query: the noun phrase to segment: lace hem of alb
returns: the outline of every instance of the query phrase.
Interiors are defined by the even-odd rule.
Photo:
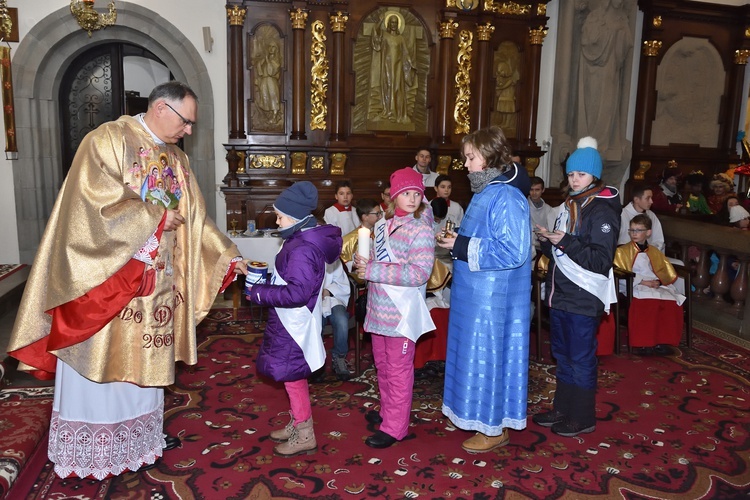
[[[161,404],[156,410],[127,421],[108,424],[101,424],[76,421],[68,421],[60,418],[59,412],[53,410],[50,427],[48,457],[55,464],[54,471],[61,479],[74,475],[80,478],[92,477],[101,480],[110,475],[118,475],[127,470],[135,471],[144,464],[152,464],[160,456],[165,445],[163,430],[163,407]]]

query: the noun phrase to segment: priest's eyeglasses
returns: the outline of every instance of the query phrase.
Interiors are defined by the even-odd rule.
[[[629,233],[633,233],[637,234],[648,231],[647,229],[628,229],[627,232]]]
[[[196,123],[196,122],[189,120],[185,118],[176,110],[168,103],[163,103],[176,114],[181,119],[183,123],[183,127],[193,127]]]

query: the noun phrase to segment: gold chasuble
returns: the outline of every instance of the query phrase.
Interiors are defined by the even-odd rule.
[[[136,118],[124,116],[116,121],[103,124],[84,138],[54,206],[36,256],[19,310],[8,351],[20,360],[21,370],[53,372],[46,347],[50,339],[53,310],[60,311],[63,304],[76,303],[79,311],[86,310],[85,320],[96,325],[95,331],[70,345],[49,351],[93,382],[127,381],[143,386],[165,386],[173,383],[176,360],[193,366],[197,361],[195,330],[198,323],[206,316],[230,269],[232,259],[241,253],[206,215],[205,203],[186,156],[177,146],[157,143]],[[128,304],[97,325],[99,309],[90,297],[107,304],[111,297],[101,293],[124,288],[128,294],[122,302]],[[176,230],[161,233],[166,207],[178,209],[186,222]],[[75,339],[76,317],[63,326]],[[122,275],[136,276],[126,283]]]

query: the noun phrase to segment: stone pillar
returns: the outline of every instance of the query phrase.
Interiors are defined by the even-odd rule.
[[[293,48],[292,77],[293,81],[292,88],[292,130],[290,138],[294,140],[306,140],[305,127],[305,68],[304,45],[304,34],[308,12],[300,8],[290,11],[290,16],[293,32]]]
[[[745,70],[750,54],[750,50],[745,49],[735,50],[734,60],[734,64],[731,68],[729,78],[729,91],[727,97],[727,114],[722,123],[720,141],[720,147],[724,147],[730,155],[736,155],[736,143],[741,111],[746,101],[742,94],[744,80]]]
[[[535,29],[530,28],[529,33],[529,57],[528,59],[531,63],[528,68],[526,81],[528,88],[525,93],[530,99],[528,107],[520,117],[519,130],[524,131],[526,135],[522,140],[527,146],[536,147],[536,119],[538,110],[539,92],[539,80],[540,74],[542,45],[547,33],[547,28],[541,26]]]
[[[648,40],[643,42],[642,57],[640,63],[640,71],[641,73],[640,86],[637,97],[635,122],[634,125],[634,140],[639,150],[643,150],[643,144],[650,144],[651,129],[652,119],[655,113],[656,103],[656,92],[647,89],[656,89],[657,63],[657,58],[662,46],[662,42],[657,40]]]
[[[344,82],[343,74],[345,61],[344,54],[344,36],[348,16],[340,11],[330,15],[330,24],[333,35],[332,36],[333,40],[331,82],[332,95],[331,96],[331,109],[330,118],[331,124],[329,141],[334,142],[344,140],[345,138],[342,132],[343,112],[343,103],[345,94],[343,86]]]
[[[439,22],[440,50],[439,66],[438,73],[439,87],[441,90],[441,94],[438,98],[438,136],[437,143],[444,144],[450,143],[449,129],[451,93],[452,86],[450,79],[452,44],[458,24],[453,18]]]
[[[226,7],[229,29],[228,37],[229,95],[229,129],[229,139],[246,139],[244,127],[245,116],[244,73],[243,33],[247,8],[235,6]]]
[[[477,78],[476,93],[477,97],[474,110],[475,116],[475,128],[479,129],[489,125],[490,121],[490,113],[491,105],[490,101],[491,91],[489,87],[489,81],[492,70],[492,62],[491,53],[489,49],[489,42],[495,30],[494,26],[490,22],[477,26],[478,51],[477,58]]]

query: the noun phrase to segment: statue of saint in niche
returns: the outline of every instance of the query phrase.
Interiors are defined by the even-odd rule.
[[[252,108],[251,125],[252,131],[283,131],[283,116],[281,98],[281,73],[283,64],[281,52],[281,41],[276,30],[269,26],[261,26],[253,38],[251,58],[254,72],[254,99]]]
[[[384,11],[372,31],[371,42],[373,51],[373,60],[371,78],[370,111],[367,117],[371,120],[386,120],[400,124],[411,123],[411,115],[407,100],[410,89],[414,87],[417,79],[417,71],[412,52],[413,40],[411,44],[405,35],[405,22],[403,17],[400,13],[392,11]]]
[[[622,106],[627,100],[626,90],[629,82],[624,81],[627,73],[624,65],[630,61],[629,56],[633,47],[633,38],[623,0],[577,0],[575,4],[576,9],[585,16],[581,27],[578,92],[577,130],[573,137],[593,136],[598,140],[599,149],[607,159],[619,160],[622,156],[624,144],[623,124],[627,117],[627,112]]]
[[[516,96],[517,84],[520,79],[520,54],[515,44],[511,42],[502,42],[495,53],[495,75],[496,79],[495,92],[495,110],[492,114],[491,124],[501,127],[506,137],[515,137],[517,133],[517,113]]]

